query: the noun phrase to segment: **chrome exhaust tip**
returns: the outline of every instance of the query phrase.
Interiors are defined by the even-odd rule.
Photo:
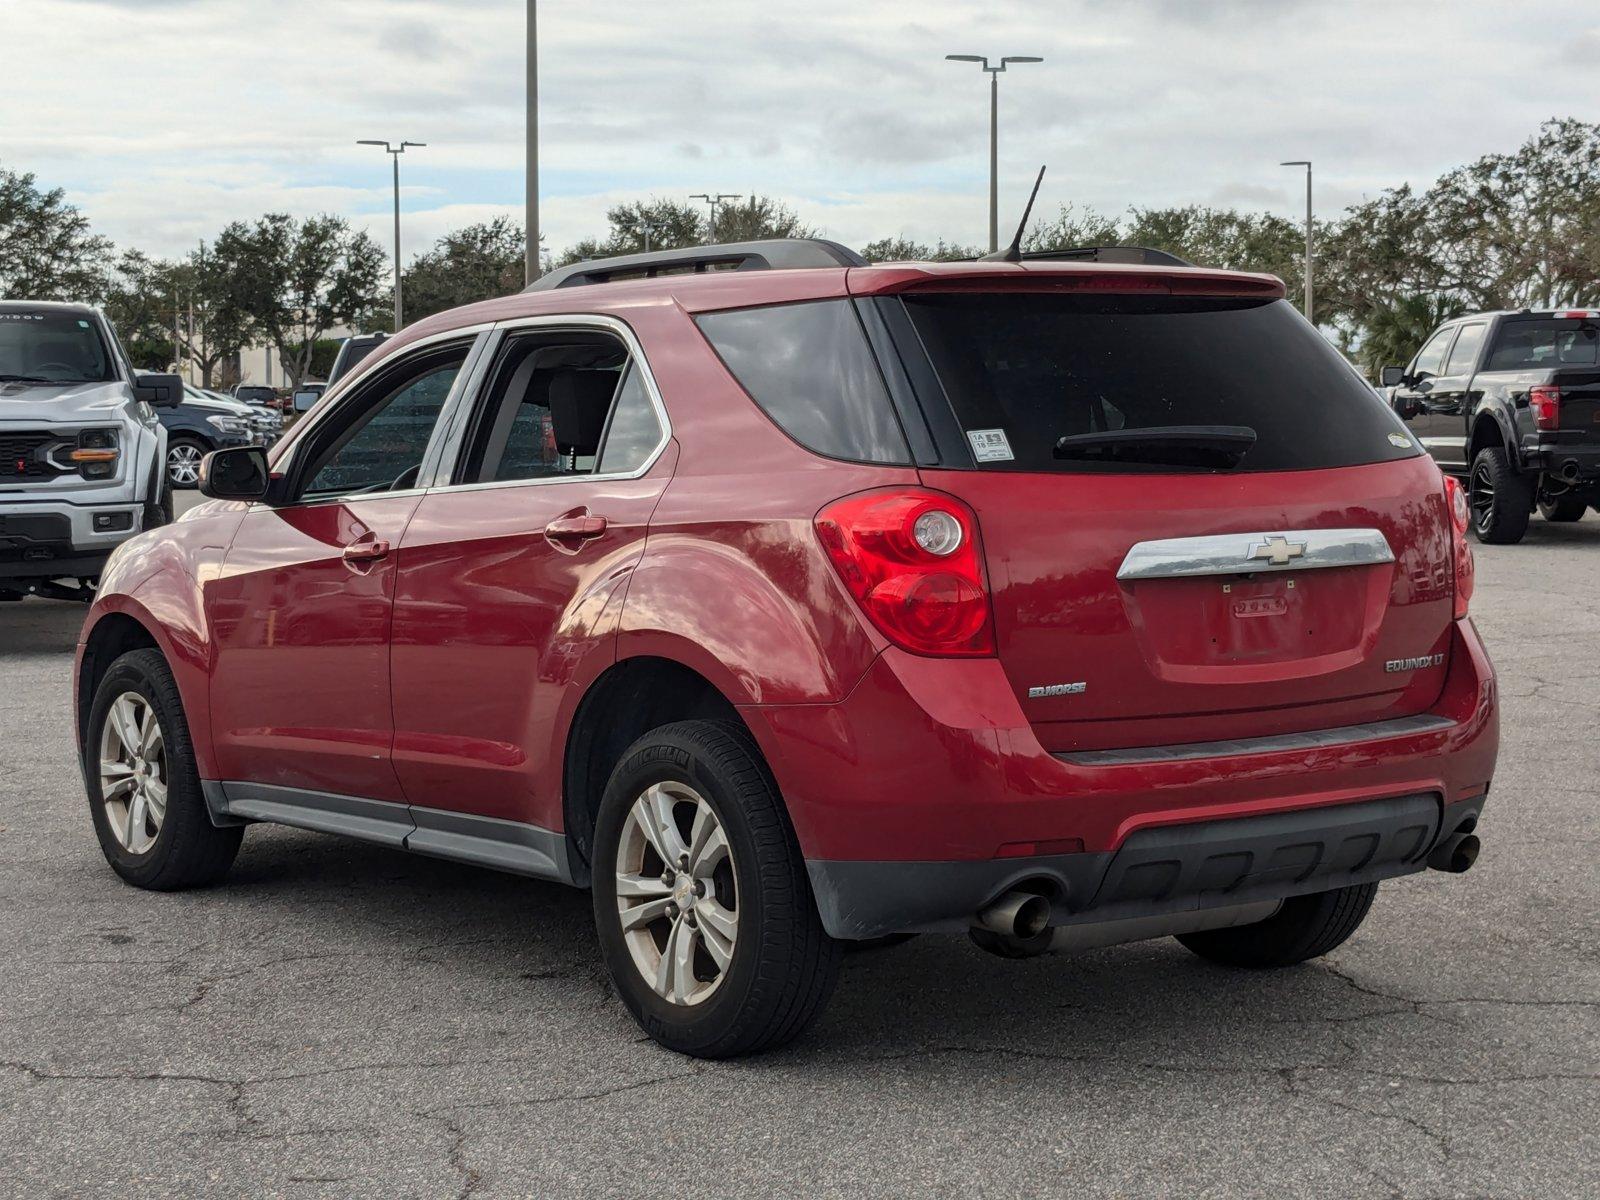
[[[1024,939],[1035,937],[1048,927],[1052,909],[1051,901],[1046,897],[1035,893],[1012,890],[977,914],[976,923],[981,927],[997,934]]]

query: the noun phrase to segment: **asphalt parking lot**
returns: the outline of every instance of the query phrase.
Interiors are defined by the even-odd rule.
[[[758,1060],[713,1065],[677,1058],[646,1041],[611,994],[600,967],[585,894],[300,831],[252,828],[228,887],[174,896],[123,887],[104,864],[91,831],[69,736],[69,670],[81,609],[45,601],[0,609],[0,1194],[19,1196],[913,1195],[1559,1197],[1600,1194],[1600,934],[1600,517],[1574,527],[1536,522],[1520,547],[1478,547],[1479,588],[1473,611],[1501,673],[1504,742],[1479,865],[1464,878],[1429,874],[1385,884],[1368,924],[1331,958],[1280,973],[1239,975],[1205,964],[1170,941],[1014,964],[985,955],[961,939],[930,938],[851,956],[827,1015],[799,1044]]]

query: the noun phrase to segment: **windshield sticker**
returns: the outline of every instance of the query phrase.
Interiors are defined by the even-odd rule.
[[[1389,442],[1398,448],[1411,448],[1413,444],[1410,438],[1404,435],[1393,433],[1387,434]]]
[[[968,430],[966,434],[977,462],[1012,461],[1014,456],[1004,429],[989,429],[987,430]]]

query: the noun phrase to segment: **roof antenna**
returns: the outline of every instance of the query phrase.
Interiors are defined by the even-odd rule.
[[[1032,208],[1045,172],[1045,166],[1042,165],[1014,236],[1009,246],[1003,250],[981,256],[977,261],[991,261],[1020,262],[1022,258],[1020,246]]]

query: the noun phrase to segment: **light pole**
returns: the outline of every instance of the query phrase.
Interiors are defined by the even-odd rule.
[[[402,141],[397,147],[384,140],[361,139],[357,144],[381,146],[392,158],[393,166],[394,220],[394,321],[395,333],[399,332],[403,325],[403,316],[401,282],[400,191],[398,160],[408,147],[423,148],[425,143]]]
[[[651,238],[653,234],[665,228],[664,224],[641,219],[639,225],[643,240],[643,253],[649,253],[651,249]]]
[[[1304,286],[1304,315],[1308,321],[1313,321],[1313,289],[1312,274],[1313,252],[1312,162],[1308,160],[1293,160],[1279,164],[1282,166],[1305,167],[1306,194]]]
[[[1038,63],[1044,60],[1039,56],[1006,56],[1001,58],[998,66],[990,67],[988,57],[976,55],[952,54],[945,56],[947,60],[979,63],[983,71],[991,75],[990,134],[989,253],[995,253],[998,249],[998,185],[997,181],[998,103],[998,74],[1006,71],[1008,64],[1019,63]]]
[[[536,0],[526,0],[526,88],[525,211],[526,246],[525,251],[525,283],[530,284],[540,277],[541,271],[539,250],[538,177],[538,113]]]
[[[708,193],[693,194],[688,198],[704,200],[710,206],[710,224],[709,235],[707,245],[716,243],[716,226],[718,210],[723,201],[741,199],[742,195],[723,193],[714,194]]]

